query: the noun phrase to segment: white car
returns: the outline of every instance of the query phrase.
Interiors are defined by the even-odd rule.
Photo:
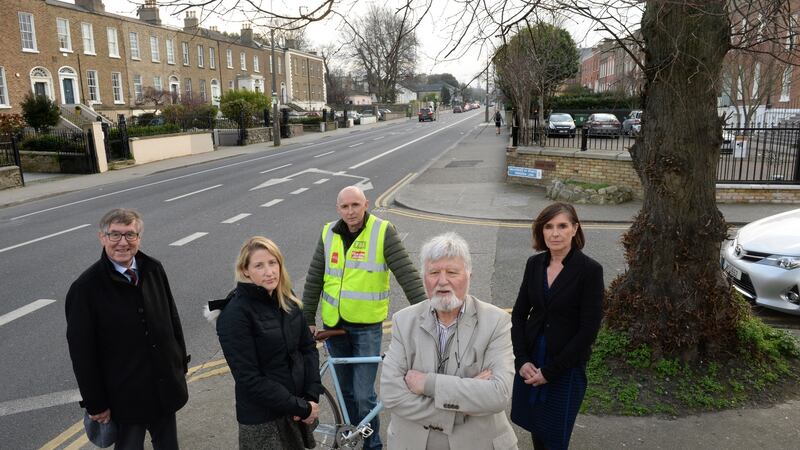
[[[722,268],[735,289],[750,300],[761,306],[800,316],[800,208],[761,219],[742,227],[731,240],[723,243],[721,251],[721,262]]]

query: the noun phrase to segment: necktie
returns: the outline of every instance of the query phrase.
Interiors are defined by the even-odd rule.
[[[130,281],[133,285],[137,285],[138,283],[138,278],[135,272],[131,269],[126,269],[125,273],[127,274],[130,279]]]

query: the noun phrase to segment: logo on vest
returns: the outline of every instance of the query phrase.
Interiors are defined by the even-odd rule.
[[[363,251],[353,251],[352,254],[352,259],[357,260],[364,260],[365,258],[365,252]]]
[[[331,263],[333,264],[337,264],[338,262],[338,252],[333,252],[331,256]]]
[[[366,242],[360,241],[356,241],[352,243],[352,248],[362,250],[366,248]]]

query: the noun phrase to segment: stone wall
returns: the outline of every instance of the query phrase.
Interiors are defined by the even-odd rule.
[[[61,168],[57,152],[35,152],[20,150],[20,161],[24,171],[29,172],[57,173],[61,173]]]
[[[596,183],[604,183],[631,188],[636,199],[641,199],[643,191],[639,178],[632,166],[631,156],[626,152],[593,150],[583,152],[572,149],[563,149],[528,147],[510,147],[506,154],[506,166],[512,166],[541,169],[542,173],[541,179],[506,176],[506,182],[547,187],[553,179],[582,181]],[[716,199],[720,203],[800,203],[800,185],[721,184],[717,184]]]
[[[20,172],[18,166],[6,166],[4,167],[0,167],[0,190],[15,187],[22,186],[22,180],[20,176]]]
[[[257,143],[272,142],[272,127],[261,127],[259,128],[248,128],[246,133],[246,137],[244,145],[248,145]]]

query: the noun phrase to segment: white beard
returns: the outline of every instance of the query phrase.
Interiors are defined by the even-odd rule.
[[[431,304],[435,311],[447,312],[455,310],[461,308],[464,300],[457,298],[455,294],[451,292],[445,295],[436,295],[431,298]]]

